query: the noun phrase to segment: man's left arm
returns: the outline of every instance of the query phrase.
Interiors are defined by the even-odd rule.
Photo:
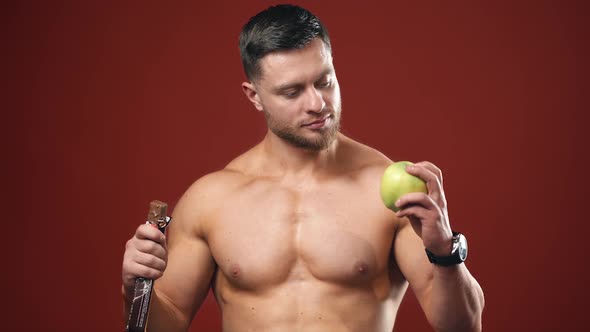
[[[396,204],[401,210],[395,214],[399,218],[405,218],[398,229],[393,248],[396,261],[401,271],[409,282],[421,305],[429,322],[436,331],[481,331],[482,327],[481,317],[484,305],[483,291],[464,263],[446,266],[430,263],[425,252],[425,248],[436,256],[449,256],[453,247],[453,235],[449,222],[442,182],[442,172],[430,162],[421,162],[407,168],[407,172],[423,179],[428,186],[428,194],[412,193],[402,196]]]

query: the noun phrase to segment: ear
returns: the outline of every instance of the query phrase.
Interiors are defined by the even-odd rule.
[[[262,104],[261,104],[259,95],[257,92],[255,84],[251,82],[243,82],[241,85],[243,91],[247,97],[258,111],[263,111],[263,109]]]

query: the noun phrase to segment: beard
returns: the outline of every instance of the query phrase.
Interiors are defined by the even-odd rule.
[[[284,124],[272,117],[266,109],[264,112],[268,128],[276,135],[290,144],[296,147],[312,151],[319,151],[327,149],[334,140],[340,128],[341,111],[333,112],[330,118],[333,123],[328,127],[317,130],[315,136],[320,136],[311,138],[298,134],[296,131],[302,127],[295,127]]]

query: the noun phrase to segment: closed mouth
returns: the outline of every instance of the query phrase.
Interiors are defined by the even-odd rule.
[[[325,116],[324,118],[317,120],[316,121],[304,124],[303,126],[308,126],[321,123],[325,121],[332,116],[330,115]]]

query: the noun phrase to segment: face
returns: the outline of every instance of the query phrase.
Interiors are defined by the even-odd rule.
[[[275,52],[267,55],[260,60],[261,74],[259,79],[254,83],[243,83],[244,90],[257,109],[264,112],[268,127],[272,133],[290,144],[301,148],[318,151],[327,148],[334,139],[339,129],[341,110],[340,92],[334,68],[330,51],[321,39],[317,38],[302,49]]]

